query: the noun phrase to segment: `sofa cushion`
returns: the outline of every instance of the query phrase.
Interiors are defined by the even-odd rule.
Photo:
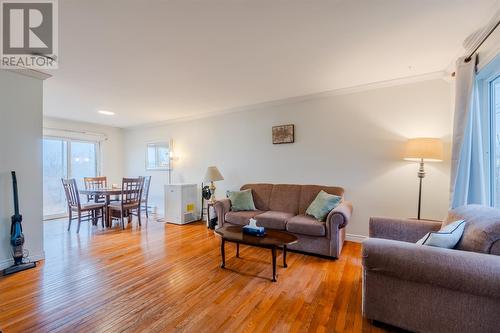
[[[298,206],[300,194],[301,186],[299,185],[294,185],[278,184],[274,185],[271,193],[269,204],[269,210],[282,212],[286,212],[294,215],[298,215]]]
[[[321,190],[322,190],[329,194],[340,196],[342,197],[344,193],[344,189],[340,187],[321,186],[317,185],[301,185],[301,191],[299,201],[299,210],[298,214],[304,214],[309,206],[316,197]]]
[[[234,191],[229,193],[229,199],[231,202],[231,211],[252,211],[256,210],[253,199],[251,189],[240,191]]]
[[[246,184],[241,187],[241,190],[251,189],[252,191],[253,198],[256,209],[263,211],[267,211],[270,210],[269,205],[270,196],[274,185],[272,184]]]
[[[299,215],[289,218],[286,225],[286,230],[290,232],[300,234],[312,236],[326,236],[326,229],[325,222],[321,222],[317,220],[313,217],[305,215]]]
[[[254,217],[257,221],[257,225],[267,228],[281,230],[285,230],[286,226],[286,221],[295,215],[286,212],[272,211],[268,211],[257,215]]]
[[[239,211],[235,212],[231,211],[226,213],[225,217],[225,221],[236,225],[246,225],[249,223],[249,219],[254,217],[259,214],[263,212],[262,211],[256,210],[254,211]]]
[[[306,211],[306,214],[314,217],[320,221],[325,221],[327,216],[330,212],[332,210],[340,204],[342,197],[334,195],[329,194],[322,190],[321,190]]]
[[[463,234],[465,224],[465,220],[459,220],[447,225],[436,232],[429,232],[415,244],[422,245],[433,246],[442,248],[446,248],[450,249],[454,248],[459,241]]]
[[[478,205],[467,205],[450,210],[448,217],[443,224],[445,226],[457,220],[462,219],[466,221],[465,229],[462,237],[454,249],[460,249],[460,250],[484,253],[495,254],[495,243],[500,240],[500,210],[494,208]]]

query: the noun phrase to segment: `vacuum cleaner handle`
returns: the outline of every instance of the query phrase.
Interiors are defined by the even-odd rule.
[[[17,179],[15,171],[11,172],[12,177],[13,189],[14,209],[14,214],[11,218],[11,235],[12,235],[14,231],[14,227],[18,222],[21,225],[22,220],[22,216],[19,212],[19,203],[18,192]],[[22,232],[22,226],[20,228]]]
[[[17,179],[15,171],[11,171],[13,187],[14,206],[15,215],[20,215],[19,212],[18,192],[17,181]]]

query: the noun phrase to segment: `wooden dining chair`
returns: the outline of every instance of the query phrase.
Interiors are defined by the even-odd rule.
[[[123,178],[122,183],[122,190],[120,198],[121,200],[117,202],[113,202],[108,205],[108,213],[112,220],[114,218],[118,219],[119,217],[122,229],[125,229],[124,217],[131,216],[134,211],[135,211],[138,218],[139,225],[141,225],[141,218],[140,214],[141,210],[141,201],[144,178],[140,177],[138,178]],[[113,216],[113,212],[119,213],[119,216]]]
[[[151,180],[151,176],[146,176],[142,178],[144,179],[144,181],[142,193],[141,204],[141,210],[144,209],[146,217],[146,218],[150,217],[148,215],[148,203],[149,191]]]
[[[78,223],[77,229],[77,233],[79,233],[80,227],[82,221],[96,221],[99,214],[100,213],[102,225],[104,228],[104,216],[105,204],[101,203],[93,203],[81,204],[77,185],[75,179],[61,179],[62,183],[65,193],[68,206],[68,212],[69,216],[68,221],[68,232],[70,229],[72,220],[77,219]],[[77,213],[75,217],[73,217],[73,213]]]
[[[88,190],[107,188],[107,177],[105,176],[101,176],[97,177],[84,177],[84,181],[85,189]],[[106,199],[105,196],[97,196],[97,198],[93,195],[87,195],[87,201],[90,202],[105,202]]]

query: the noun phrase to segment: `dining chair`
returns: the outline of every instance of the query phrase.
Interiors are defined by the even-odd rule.
[[[100,213],[102,225],[104,228],[104,215],[105,205],[102,203],[93,203],[81,204],[80,197],[76,181],[75,179],[61,179],[65,194],[68,206],[68,211],[69,215],[68,222],[68,231],[70,231],[71,224],[72,220],[77,219],[78,223],[77,229],[77,233],[79,233],[80,227],[82,221],[96,221],[97,219],[98,213]],[[73,213],[76,213],[77,217],[73,217]]]
[[[101,176],[97,177],[84,177],[84,181],[85,189],[88,190],[107,188],[107,177],[105,176]],[[106,199],[105,196],[97,196],[97,198],[93,195],[87,195],[87,201],[89,202],[93,201],[94,202],[105,202]]]
[[[141,205],[142,191],[144,182],[144,178],[141,177],[137,178],[123,178],[122,183],[122,190],[119,202],[113,202],[108,205],[108,213],[112,220],[114,218],[118,219],[119,217],[122,229],[125,229],[124,218],[132,215],[133,211],[137,211],[138,222],[141,226],[141,215],[140,217]],[[120,216],[113,216],[113,212],[118,212]]]
[[[151,180],[151,176],[147,176],[143,177],[144,181],[142,193],[141,204],[142,205],[141,210],[144,209],[146,217],[146,218],[150,217],[148,215],[148,203],[149,191]]]

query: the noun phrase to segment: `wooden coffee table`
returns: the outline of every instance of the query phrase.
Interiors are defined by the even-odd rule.
[[[243,244],[258,247],[271,249],[272,254],[273,276],[272,281],[277,282],[276,265],[276,252],[277,248],[283,248],[283,266],[287,268],[286,257],[287,246],[297,242],[297,237],[294,235],[285,231],[274,230],[266,229],[266,235],[261,237],[244,234],[241,226],[230,225],[232,226],[224,226],[216,230],[215,233],[221,237],[221,255],[222,259],[221,268],[225,268],[225,242],[229,242],[236,243],[237,248],[236,257],[239,257],[239,244]]]

